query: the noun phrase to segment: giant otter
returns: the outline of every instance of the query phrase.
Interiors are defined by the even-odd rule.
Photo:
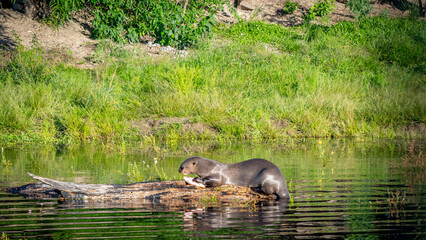
[[[269,195],[274,194],[281,198],[289,198],[289,192],[282,174],[279,168],[273,163],[264,159],[253,159],[233,164],[227,164],[201,157],[194,156],[187,159],[180,165],[179,172],[185,175],[190,174],[195,174],[199,176],[189,183],[191,184],[209,187],[216,187],[225,184],[255,188],[260,188],[264,193]]]

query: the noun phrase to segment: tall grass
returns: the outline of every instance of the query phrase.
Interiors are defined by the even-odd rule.
[[[41,49],[18,50],[9,58],[4,55],[0,79],[0,127],[4,140],[10,136],[34,136],[37,141],[60,141],[66,143],[97,141],[112,143],[140,140],[149,137],[169,141],[210,139],[217,140],[249,140],[254,142],[277,140],[291,136],[302,137],[388,137],[405,136],[404,128],[413,124],[424,124],[426,120],[424,95],[425,89],[425,23],[420,20],[379,18],[361,19],[355,32],[353,22],[343,22],[331,27],[313,25],[291,28],[257,22],[243,22],[230,26],[219,26],[215,28],[213,38],[206,39],[190,50],[189,57],[175,59],[165,56],[158,60],[150,57],[139,57],[106,42],[102,42],[95,57],[101,64],[93,70],[83,70],[64,63],[50,64],[43,61],[43,53]],[[187,119],[192,123],[200,123],[212,130],[212,134],[195,133],[186,130],[180,122],[171,124],[150,136],[144,136],[134,127],[134,123],[149,119],[173,118]]]

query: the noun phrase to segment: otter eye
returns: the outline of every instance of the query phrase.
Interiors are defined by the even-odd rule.
[[[193,165],[196,165],[196,162],[193,162]]]

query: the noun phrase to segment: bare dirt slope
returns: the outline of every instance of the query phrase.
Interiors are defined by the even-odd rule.
[[[309,11],[313,5],[318,1],[314,0],[291,0],[291,2],[297,3],[301,6],[298,10],[291,14],[287,14],[282,11],[285,0],[241,0],[237,6],[237,12],[240,17],[246,20],[253,19],[265,20],[286,26],[292,26],[301,24],[303,21],[303,14]],[[374,0],[370,2],[373,9],[371,13],[372,16],[376,16],[385,12],[388,16],[396,17],[407,16],[410,12],[403,10],[402,4],[395,4],[391,1],[382,1]],[[338,0],[334,3],[335,7],[335,11],[328,20],[331,24],[343,20],[351,20],[353,17],[349,9],[344,7],[347,0]],[[226,5],[224,11],[218,14],[220,20],[227,22],[236,22],[237,20]],[[405,1],[407,5],[412,3]],[[414,2],[417,0],[409,0]]]
[[[34,44],[33,41],[36,40],[44,49],[64,49],[72,52],[73,56],[77,59],[83,59],[92,54],[93,50],[93,39],[90,38],[90,31],[82,26],[84,25],[75,21],[71,21],[68,25],[64,27],[60,26],[56,29],[49,26],[41,22],[30,19],[23,13],[9,9],[0,9],[0,44],[7,48],[12,48],[16,47],[18,38],[20,39],[22,46],[29,47]]]

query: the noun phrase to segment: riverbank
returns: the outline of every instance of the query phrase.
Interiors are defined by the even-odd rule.
[[[291,137],[304,138],[318,137],[381,138],[424,138],[426,131],[425,100],[425,21],[382,16],[353,22],[341,22],[332,26],[307,25],[289,28],[255,21],[216,26],[211,37],[187,50],[189,54],[152,56],[139,51],[136,45],[132,47],[117,45],[107,41],[99,41],[94,54],[88,61],[93,67],[86,68],[87,62],[75,64],[71,55],[65,51],[45,51],[38,45],[36,37],[32,48],[18,47],[16,51],[0,50],[0,138],[2,142],[48,142],[68,145],[90,142],[118,145],[135,141],[177,143],[185,141],[249,141],[254,142],[277,141]]]

